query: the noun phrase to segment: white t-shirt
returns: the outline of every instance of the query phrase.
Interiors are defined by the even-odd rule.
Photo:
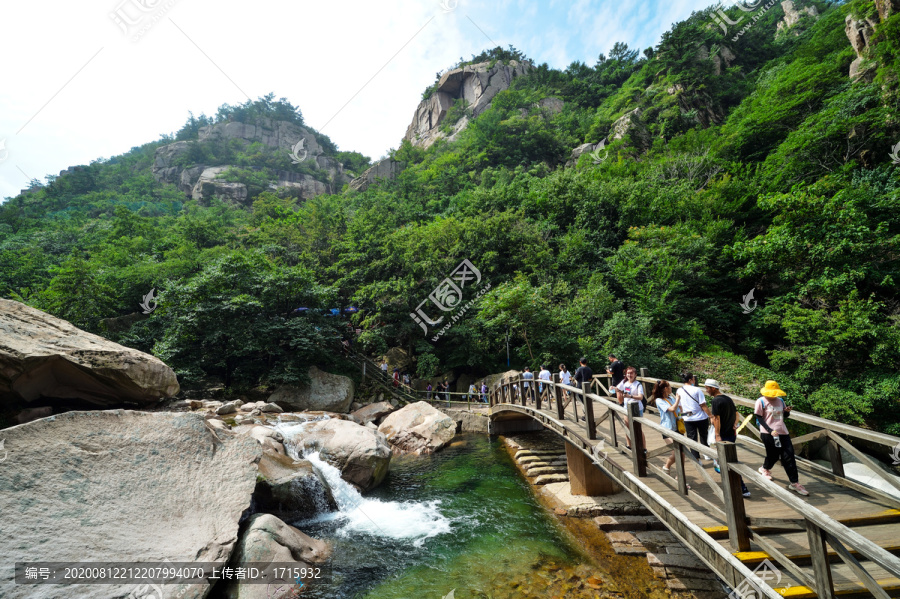
[[[560,373],[560,380],[562,384],[566,385],[570,385],[571,383],[571,373],[567,371]]]
[[[616,388],[624,392],[625,394],[624,402],[626,405],[630,403],[640,402],[640,399],[629,397],[629,394],[635,394],[644,395],[644,389],[641,382],[636,380],[632,384],[626,378],[618,384]]]
[[[705,396],[702,390],[695,386],[691,385],[685,385],[677,391],[677,397],[681,398],[682,419],[687,422],[701,421],[708,418],[707,414],[703,411],[702,406],[706,404]]]
[[[538,378],[545,381],[550,381],[551,379],[551,375],[549,371],[550,370],[541,370],[539,374]]]

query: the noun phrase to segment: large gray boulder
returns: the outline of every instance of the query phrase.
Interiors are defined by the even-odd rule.
[[[384,434],[348,420],[328,419],[308,423],[303,426],[301,431],[288,436],[285,440],[286,445],[293,448],[300,455],[310,451],[318,451],[321,459],[338,468],[343,479],[364,491],[372,489],[382,482],[388,471],[392,453]]]
[[[423,454],[430,454],[440,449],[452,440],[455,435],[457,426],[454,420],[433,407],[424,401],[420,401],[406,406],[388,416],[378,427],[378,431],[384,434],[391,445],[401,452]]]
[[[254,498],[255,511],[269,513],[290,522],[294,522],[311,518],[321,513],[338,510],[338,506],[327,483],[308,460],[295,460],[285,455],[269,450],[265,450],[258,466],[259,470]]]
[[[251,518],[239,542],[231,563],[231,567],[240,567],[251,563],[255,565],[277,563],[279,568],[305,568],[326,563],[331,553],[330,548],[325,542],[312,538],[270,514],[257,514]],[[298,596],[295,592],[297,588],[292,579],[281,582],[275,581],[268,584],[245,582],[232,582],[225,587],[225,599],[285,599]],[[316,583],[308,581],[310,588]]]
[[[357,419],[364,425],[373,422],[378,423],[385,417],[396,410],[389,402],[377,402],[361,407],[349,415]]]
[[[202,415],[187,413],[149,413],[117,410],[66,413],[0,431],[8,455],[0,471],[0,513],[10,516],[0,520],[0,596],[10,599],[68,599],[72,597],[125,598],[136,584],[23,586],[13,584],[13,563],[18,561],[99,562],[227,562],[238,539],[240,517],[250,506],[261,450],[255,440],[208,427]],[[206,598],[209,586],[198,584],[178,590],[182,599]]]
[[[179,386],[175,373],[159,359],[79,329],[68,322],[16,301],[0,299],[0,400],[31,402],[40,398],[79,399],[104,407],[126,403],[147,404],[178,393]]]
[[[354,382],[347,377],[324,372],[313,366],[309,370],[310,383],[299,386],[282,386],[277,388],[268,401],[279,405],[288,411],[320,411],[346,413],[353,401],[354,391]]]

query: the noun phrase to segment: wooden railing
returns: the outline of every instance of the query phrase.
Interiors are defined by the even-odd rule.
[[[369,379],[390,393],[401,403],[405,405],[421,401],[425,401],[437,407],[464,407],[469,410],[479,406],[486,407],[487,401],[486,396],[483,400],[480,391],[475,394],[459,392],[440,391],[434,390],[430,391],[415,389],[402,383],[394,385],[394,379],[387,373],[373,360],[355,351],[344,348],[344,354],[348,359],[362,368],[362,375],[364,379]]]
[[[607,375],[600,375],[579,387],[561,384],[557,375],[549,381],[524,380],[520,377],[502,380],[491,389],[489,398],[492,408],[503,404],[533,407],[536,411],[549,410],[567,428],[592,440],[604,440],[606,451],[616,451],[630,457],[632,473],[639,478],[654,474],[665,484],[700,504],[727,523],[729,542],[734,551],[749,551],[751,539],[796,578],[815,591],[818,597],[832,599],[835,594],[827,548],[829,544],[874,596],[887,598],[887,594],[854,556],[852,551],[900,578],[900,558],[783,489],[737,459],[737,444],[719,441],[713,449],[663,427],[646,416],[640,416],[638,404],[621,405],[608,394]],[[820,438],[828,442],[831,470],[797,456],[798,468],[898,508],[900,499],[845,476],[840,449],[845,449],[894,487],[900,489],[900,484],[845,438],[864,440],[891,448],[900,447],[900,438],[862,429],[791,410],[790,418],[819,429],[792,440],[796,447]],[[805,572],[770,542],[754,532],[754,528],[797,530],[807,530],[814,575]],[[801,517],[792,519],[747,517],[740,485],[741,477],[754,483],[772,498],[796,511]],[[675,480],[647,459],[674,451],[677,474]],[[721,471],[718,482],[691,454],[691,450],[717,457]],[[672,443],[647,453],[643,443],[645,429],[659,434]],[[690,464],[704,483],[704,494],[687,487],[685,465]],[[617,422],[626,430],[630,448],[621,445],[616,428]],[[754,400],[730,395],[737,406],[754,407]],[[762,445],[757,439],[741,435],[740,442]],[[658,379],[648,378],[643,371],[640,380],[647,386]],[[595,414],[595,403],[602,407],[602,414]],[[752,433],[759,437],[755,427],[746,427]],[[673,390],[683,385],[670,381]],[[567,411],[571,404],[572,419]],[[649,412],[658,411],[648,405]]]

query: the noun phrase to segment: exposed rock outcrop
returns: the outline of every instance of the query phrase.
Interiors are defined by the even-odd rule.
[[[391,445],[402,452],[422,454],[429,454],[439,450],[452,440],[456,432],[456,422],[451,418],[424,401],[420,401],[406,406],[388,416],[378,427],[378,431],[384,434]]]
[[[101,337],[81,330],[66,321],[12,300],[0,299],[0,400],[30,402],[41,398],[80,399],[105,407],[128,403],[147,404],[178,393],[179,385],[174,372],[159,359],[139,351],[119,345]]]
[[[258,466],[259,472],[256,488],[253,496],[255,511],[269,513],[288,521],[296,521],[311,518],[321,513],[338,510],[337,504],[330,489],[320,473],[306,460],[295,460],[285,455],[269,450],[265,450]]]
[[[404,163],[388,158],[377,162],[358,177],[352,180],[349,185],[350,188],[357,191],[364,191],[370,186],[379,180],[395,178],[404,168]]]
[[[248,525],[237,546],[231,564],[234,568],[251,563],[278,563],[280,567],[304,568],[325,563],[332,552],[325,542],[312,538],[270,514],[256,514],[249,520]],[[284,599],[297,596],[293,590],[296,586],[293,580],[287,580],[283,586],[237,581],[229,583],[225,589],[225,598],[230,599]]]
[[[799,22],[803,15],[808,15],[816,20],[820,17],[817,8],[811,5],[797,9],[793,0],[784,0],[781,4],[784,14],[784,19],[777,23],[777,34],[784,33],[793,28]],[[793,31],[793,35],[799,35],[801,31]]]
[[[98,585],[15,585],[12,573],[15,561],[178,562],[227,561],[238,539],[239,520],[251,502],[261,450],[253,440],[210,428],[201,415],[186,413],[154,413],[114,410],[87,412],[71,412],[2,430],[7,457],[0,472],[0,512],[16,516],[2,519],[0,533],[6,541],[0,545],[0,596],[10,599],[97,597]],[[102,585],[103,597],[126,597],[135,587],[135,583]],[[208,584],[179,588],[179,598],[200,599],[208,595]]]
[[[322,459],[340,470],[342,478],[363,491],[372,489],[381,483],[388,472],[391,455],[391,451],[384,434],[348,420],[330,419],[307,423],[304,427],[302,433],[294,435],[284,442],[291,446],[297,456],[309,451],[318,451]]]
[[[465,100],[468,114],[476,117],[488,109],[493,98],[496,94],[508,88],[515,77],[525,75],[532,68],[529,63],[510,61],[508,64],[484,62],[450,70],[441,77],[433,94],[420,103],[404,138],[414,145],[426,148],[447,134],[438,128],[456,99]],[[457,126],[456,131],[462,128]]]
[[[634,146],[641,150],[649,148],[651,140],[649,131],[641,119],[641,108],[637,108],[627,113],[614,122],[611,128],[609,137],[611,141],[622,139],[628,141]]]
[[[352,380],[344,376],[331,374],[312,366],[309,370],[310,383],[299,386],[279,386],[269,398],[269,402],[275,403],[290,411],[323,411],[343,413],[347,412],[354,396],[354,384]]]
[[[275,171],[276,180],[269,185],[274,190],[286,189],[294,191],[301,199],[308,199],[317,195],[337,192],[349,179],[340,162],[324,154],[324,150],[312,132],[294,123],[261,118],[258,124],[248,124],[237,122],[220,123],[200,128],[197,143],[216,142],[228,143],[235,140],[244,145],[259,143],[291,156],[296,145],[302,140],[302,148],[298,150],[297,156],[323,172],[321,179],[328,179],[327,183],[307,174],[285,171]],[[196,200],[217,196],[234,203],[244,204],[247,200],[247,189],[244,184],[217,179],[230,165],[189,164],[193,141],[180,141],[160,147],[156,151],[151,172],[157,181],[174,184],[187,195]]]
[[[874,72],[875,64],[863,69],[863,64],[868,58],[875,27],[879,22],[873,17],[857,20],[848,14],[845,18],[845,32],[852,47],[857,55],[856,59],[850,64],[849,77],[854,80],[861,78],[870,79]]]

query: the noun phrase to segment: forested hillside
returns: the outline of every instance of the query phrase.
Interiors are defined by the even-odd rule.
[[[558,70],[536,63],[457,134],[423,149],[404,141],[391,155],[405,167],[399,175],[359,192],[348,189],[307,198],[269,188],[274,171],[293,171],[326,181],[328,174],[259,147],[195,142],[200,127],[227,122],[252,123],[261,118],[303,124],[299,108],[271,96],[189,120],[178,133],[47,181],[0,205],[0,296],[20,300],[124,344],[154,353],[175,368],[186,386],[219,380],[234,390],[297,381],[310,364],[337,359],[324,351],[344,323],[315,310],[358,305],[359,345],[375,356],[399,345],[415,357],[420,377],[446,372],[481,374],[505,370],[508,334],[514,367],[574,361],[586,354],[600,370],[609,350],[656,375],[671,376],[682,367],[705,368],[733,386],[776,376],[799,409],[900,435],[900,236],[900,4],[895,0],[856,0],[847,4],[799,3],[787,20],[782,6],[724,9],[731,26],[712,8],[696,13],[667,32],[656,47],[640,51],[620,43],[607,55]],[[151,175],[156,148],[176,141],[192,142],[192,161],[233,165],[222,178],[244,183],[251,197],[245,205],[214,198],[196,200]],[[463,259],[471,260],[491,289],[435,342],[409,315]],[[341,151],[323,135],[315,134],[324,154],[357,176],[370,165],[368,157]],[[159,291],[158,309],[129,326],[113,319],[141,311],[137,305],[152,287]],[[520,50],[496,48],[463,63],[529,61]],[[448,128],[467,114],[465,105],[453,105],[444,122]],[[558,109],[547,109],[546,98],[563,100]]]

